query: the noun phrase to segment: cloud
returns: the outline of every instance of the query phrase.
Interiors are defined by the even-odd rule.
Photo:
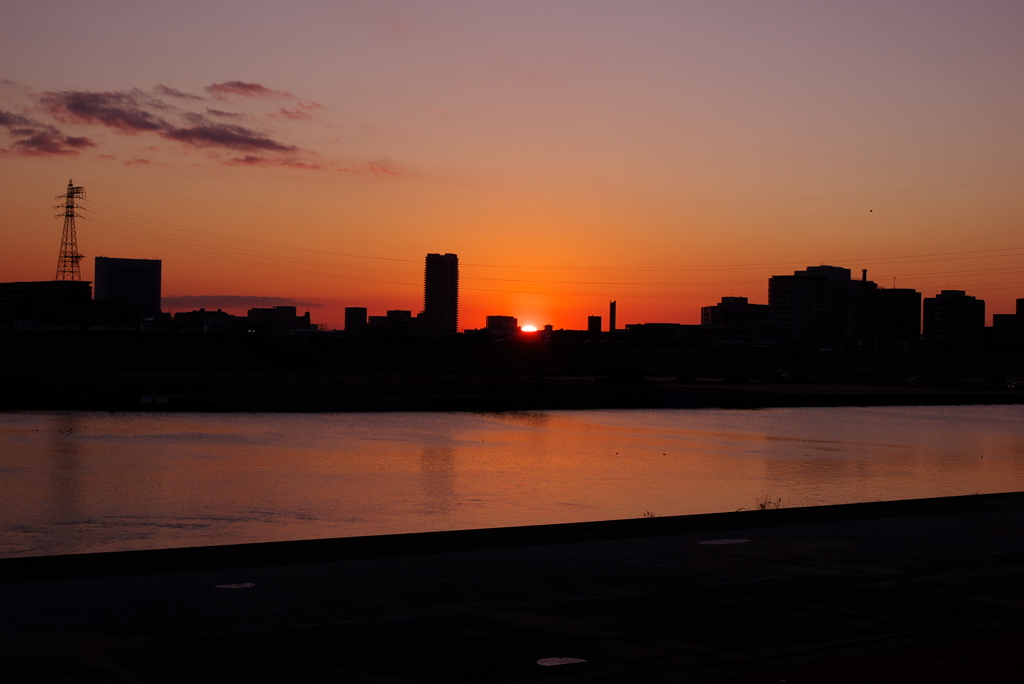
[[[281,166],[298,169],[317,170],[323,168],[317,164],[309,164],[294,158],[269,158],[252,155],[247,155],[244,157],[231,159],[225,162],[226,165],[233,166]]]
[[[219,97],[235,96],[265,98],[273,97],[293,98],[291,94],[285,91],[274,90],[257,83],[248,83],[236,80],[211,85],[206,87],[207,91]]]
[[[280,108],[278,114],[286,118],[295,120],[308,119],[312,119],[312,115],[301,109],[297,108],[290,110],[284,108]]]
[[[57,93],[47,92],[40,99],[40,104],[55,118],[63,123],[71,122],[76,123],[101,124],[127,134],[133,134],[141,132],[159,132],[168,128],[169,124],[161,118],[143,109],[142,104],[132,93],[108,92],[66,91]]]
[[[186,143],[198,147],[220,147],[244,151],[275,151],[282,152],[297,151],[296,147],[278,142],[254,131],[238,125],[210,122],[205,124],[182,128],[173,128],[163,132],[164,137]]]
[[[66,137],[64,140],[64,144],[74,148],[95,147],[95,143],[87,137]]]
[[[0,110],[0,126],[7,129],[8,135],[14,139],[10,149],[4,152],[13,152],[22,156],[78,155],[81,149],[97,146],[92,140],[86,137],[74,136],[66,136],[54,126],[33,120],[25,116]]]
[[[124,162],[124,166],[143,165],[147,165],[152,163],[151,160],[143,158],[138,158]]]
[[[396,177],[402,174],[401,172],[391,160],[385,159],[374,161],[370,161],[367,166],[371,173],[379,176],[388,177]]]
[[[40,99],[40,105],[59,121],[106,126],[124,134],[155,133],[165,138],[202,148],[217,147],[241,151],[295,152],[299,148],[272,139],[257,131],[238,125],[215,122],[196,112],[185,112],[182,116],[187,124],[183,126],[174,124],[146,110],[146,106],[161,108],[164,104],[151,98],[143,98],[141,91],[125,92],[103,92],[67,91],[58,93],[47,92]]]
[[[201,101],[205,101],[206,98],[188,93],[162,85],[158,85],[153,89],[158,93],[165,96],[188,100]]]
[[[194,295],[190,296],[162,296],[162,303],[164,307],[177,308],[233,309],[266,308],[275,306],[320,307],[325,304],[304,301],[292,298],[232,295]]]
[[[309,120],[322,105],[312,101],[302,101],[286,91],[272,89],[261,84],[235,80],[212,84],[205,89],[213,99],[186,92],[161,84],[145,90],[137,88],[103,91],[47,91],[32,95],[37,104],[31,109],[20,110],[41,120],[12,112],[0,111],[0,129],[5,129],[10,139],[6,147],[0,147],[0,154],[30,156],[53,155],[74,155],[105,142],[104,138],[87,137],[92,130],[107,129],[128,136],[143,136],[134,151],[116,155],[130,165],[161,162],[153,153],[168,153],[167,144],[156,147],[149,143],[172,140],[186,147],[204,149],[208,157],[226,165],[277,167],[305,170],[323,170],[323,163],[316,154],[288,142],[278,130],[288,130],[289,122]],[[359,164],[349,171],[388,178],[400,174],[389,161]],[[247,98],[251,102],[224,109],[203,105],[235,98]],[[261,117],[277,121],[273,130],[262,130],[254,123]],[[245,107],[254,107],[258,111],[248,112]],[[8,81],[0,81],[0,87],[8,85]]]
[[[213,109],[206,107],[206,113],[214,116],[225,117],[233,117],[237,118],[244,117],[244,115],[240,113],[230,112]]]

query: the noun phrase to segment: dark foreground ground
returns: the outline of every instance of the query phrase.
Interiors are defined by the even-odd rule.
[[[996,495],[519,528],[0,561],[0,665],[7,681],[131,682],[312,681],[351,682],[874,682],[1013,682],[1024,675],[1024,492]],[[539,659],[574,658],[585,661],[543,667]],[[700,542],[741,539],[746,543],[706,544]]]

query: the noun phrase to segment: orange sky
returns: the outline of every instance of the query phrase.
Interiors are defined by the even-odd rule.
[[[95,255],[162,258],[165,296],[279,297],[312,308],[314,321],[340,328],[343,306],[421,310],[423,257],[427,252],[455,252],[462,266],[461,325],[480,328],[488,314],[514,315],[524,324],[579,328],[616,298],[620,323],[699,321],[699,308],[731,294],[766,303],[768,277],[823,262],[868,272],[882,286],[914,287],[929,297],[941,289],[961,289],[986,300],[988,313],[1009,313],[1023,292],[1024,89],[1020,88],[1024,7],[1018,3],[868,2],[418,2],[153,4],[45,2],[8,5],[0,31],[0,281],[53,278],[62,227],[51,208],[71,177],[89,193],[79,231],[86,279]]]

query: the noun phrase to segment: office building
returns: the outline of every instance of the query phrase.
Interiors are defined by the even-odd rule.
[[[12,282],[0,283],[0,325],[6,326],[43,327],[84,327],[89,324],[92,293],[91,283],[87,281],[48,281]]]
[[[363,331],[367,326],[367,307],[346,307],[344,311],[344,330],[350,332]]]
[[[866,298],[865,311],[865,336],[884,342],[906,342],[920,339],[921,331],[921,307],[922,297],[921,293],[911,289],[899,288],[878,288]]]
[[[719,304],[701,307],[701,325],[712,326],[757,327],[766,325],[769,317],[769,305],[749,304],[747,297],[722,297]]]
[[[308,311],[301,316],[297,315],[295,306],[276,306],[272,308],[257,308],[249,309],[247,313],[247,323],[251,331],[262,334],[282,334],[293,333],[297,331],[308,331],[315,328],[311,323],[311,317]]]
[[[924,323],[924,339],[938,349],[948,351],[979,351],[984,347],[985,335],[985,302],[958,290],[944,290],[933,298],[925,298],[923,303]]]
[[[505,337],[513,335],[519,331],[518,323],[516,317],[499,315],[500,316],[486,316],[486,328],[489,333],[495,336],[501,337]]]
[[[459,284],[458,257],[454,254],[428,254],[426,258],[424,286],[424,308],[422,316],[425,320],[426,330],[435,333],[458,333],[458,294]]]
[[[602,331],[602,316],[592,316],[588,316],[588,324],[587,329],[591,336],[592,337],[599,337]]]
[[[796,271],[792,276],[772,276],[769,280],[769,318],[776,335],[782,340],[801,346],[818,346],[834,344],[848,336],[848,312],[847,301],[851,288],[850,269],[824,265],[810,267],[803,271]]]
[[[133,312],[142,319],[158,316],[161,312],[161,259],[130,259],[101,257],[95,257],[95,301],[115,302]]]

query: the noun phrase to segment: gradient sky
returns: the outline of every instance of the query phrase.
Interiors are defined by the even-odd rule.
[[[89,193],[78,235],[88,280],[94,255],[163,259],[165,308],[265,305],[274,297],[312,307],[314,321],[340,328],[343,306],[367,306],[372,316],[388,309],[422,309],[422,260],[427,252],[457,252],[462,266],[461,326],[482,327],[488,314],[514,315],[524,324],[579,328],[616,298],[620,323],[699,322],[699,308],[732,294],[767,303],[767,277],[822,263],[862,270],[882,286],[914,287],[928,297],[943,289],[961,289],[986,300],[988,313],[1009,313],[1024,290],[1024,2],[1010,2],[543,1],[381,2],[0,2],[0,281],[53,279],[62,229],[51,208],[71,177]]]

